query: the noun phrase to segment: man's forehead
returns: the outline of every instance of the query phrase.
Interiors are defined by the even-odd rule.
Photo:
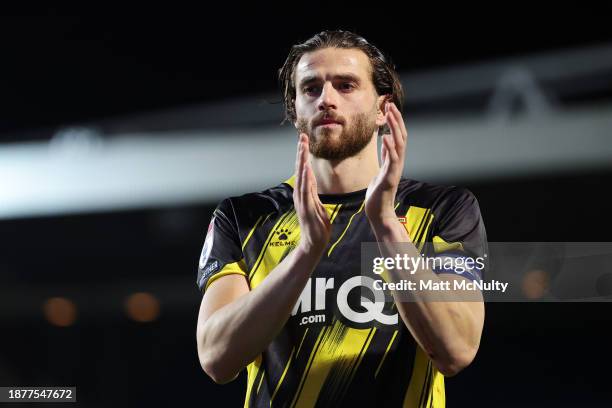
[[[296,68],[296,80],[306,76],[318,76],[318,74],[330,75],[351,73],[363,77],[367,77],[370,71],[370,63],[368,58],[364,52],[358,49],[326,48],[306,53],[300,59]]]

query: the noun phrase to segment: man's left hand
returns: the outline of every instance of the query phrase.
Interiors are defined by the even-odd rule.
[[[405,153],[407,138],[407,131],[401,113],[393,103],[387,103],[385,109],[386,120],[391,133],[382,135],[381,157],[382,159],[382,165],[379,172],[369,185],[366,193],[365,204],[365,210],[370,223],[379,224],[387,222],[391,219],[397,220],[394,205],[399,182],[403,172]]]

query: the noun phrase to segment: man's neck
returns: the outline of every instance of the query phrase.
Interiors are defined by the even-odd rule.
[[[311,157],[312,166],[317,182],[317,189],[319,194],[341,194],[366,189],[371,181],[379,172],[379,168],[377,149],[377,137],[373,137],[369,144],[359,153],[354,156],[338,162],[331,161],[314,157]]]

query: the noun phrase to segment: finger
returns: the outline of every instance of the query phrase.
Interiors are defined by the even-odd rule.
[[[319,203],[317,206],[320,220],[325,226],[329,228],[331,224],[331,222],[328,214],[323,204]]]
[[[404,142],[407,140],[407,130],[401,113],[395,104],[391,103],[391,109],[394,115],[394,117],[399,126]]]
[[[387,159],[381,168],[380,173],[380,177],[387,181],[390,174],[394,173],[396,168],[398,167],[395,160],[393,159],[392,154],[393,150],[390,146],[392,143],[392,139],[390,134],[383,143],[386,143],[387,155]]]
[[[388,122],[392,131],[393,138],[394,144],[394,151],[396,154],[399,161],[398,164],[403,167],[403,162],[405,155],[405,145],[401,135],[401,131],[397,122],[396,118],[389,111],[389,115]]]
[[[320,208],[322,204],[321,203],[318,194],[316,184],[316,178],[313,171],[310,162],[307,165],[307,171],[308,183],[310,186],[309,192],[310,194],[310,203],[312,203],[312,207],[311,209],[314,213],[318,213],[319,216],[321,216]]]
[[[306,143],[304,143],[305,136],[302,132],[302,134],[300,134],[298,154],[298,163],[299,167],[298,169],[300,173],[301,174],[304,169],[304,164],[305,162],[304,157],[304,153],[307,147]]]
[[[308,164],[308,175],[310,187],[310,193],[314,204],[316,204],[318,200],[318,194],[316,178],[312,169],[311,164]]]
[[[325,225],[329,225],[329,217],[327,211],[325,207],[320,201],[319,199],[315,204],[315,212],[319,220]]]
[[[322,221],[328,219],[327,212],[324,207],[319,198],[318,193],[316,178],[312,169],[312,165],[308,162],[307,164],[308,183],[310,184],[311,188],[310,187],[312,201],[315,213],[319,216]]]
[[[390,159],[389,162],[390,165],[398,162],[399,160],[399,156],[397,152],[394,139],[392,135],[387,134],[383,136],[383,143],[385,143],[385,145],[387,152],[387,158]]]
[[[317,194],[316,178],[315,178],[311,165],[311,163],[306,163],[306,172],[308,185],[309,187],[308,192],[313,201],[313,203],[316,202]]]
[[[316,178],[313,171],[311,166],[309,164],[308,169],[309,180],[311,178],[311,195],[314,209],[318,216],[323,220],[325,219],[327,214],[325,209],[319,198],[318,193],[316,186]]]
[[[387,158],[393,161],[397,160],[398,156],[394,136],[391,134],[385,134],[383,137],[383,142],[385,145],[387,153]]]
[[[303,139],[302,134],[300,134],[298,140],[296,152],[295,175],[295,188],[294,190],[299,192],[302,184],[302,163]]]
[[[307,164],[309,168],[309,175],[311,183],[312,188],[314,193],[317,198],[318,196],[318,186],[317,181],[312,168],[312,163],[307,163]]]
[[[388,153],[387,152],[386,144],[384,142],[384,134],[383,136],[383,140],[381,144],[381,162],[384,164],[386,162]]]
[[[385,160],[382,164],[379,174],[377,177],[384,177],[388,174],[391,162],[391,159],[389,155],[388,140],[385,140],[388,138],[383,137],[383,146],[386,152],[385,155]],[[389,136],[391,135],[387,135],[387,137]]]
[[[399,125],[394,115],[391,107],[387,114],[388,115],[387,122],[391,131],[394,141],[394,143],[398,152],[404,149],[404,144],[403,139]]]
[[[309,163],[309,151],[308,138],[306,134],[302,134],[301,137],[302,147],[301,152],[300,165],[301,163],[300,174],[302,175],[301,180],[302,183],[300,187],[303,194],[309,192],[310,185],[309,185],[307,177],[305,176],[306,172],[306,167]],[[305,196],[303,195],[302,197],[304,200]]]
[[[308,137],[304,134],[303,147],[303,169],[304,173],[303,182],[304,180],[303,195],[304,203],[310,211],[313,204],[312,195],[312,189],[313,183],[317,183],[312,172],[311,165],[309,159],[309,152]]]
[[[310,207],[312,206],[311,202],[310,193],[310,185],[307,172],[308,172],[308,168],[305,164],[302,169],[302,179],[303,183],[300,189],[300,200],[306,211],[308,214],[310,211]]]

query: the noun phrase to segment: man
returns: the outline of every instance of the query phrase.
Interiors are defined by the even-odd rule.
[[[402,178],[407,134],[401,112],[403,94],[396,72],[384,56],[363,38],[347,31],[326,31],[293,48],[280,72],[287,118],[299,130],[295,174],[282,184],[264,191],[223,200],[213,214],[201,256],[197,282],[204,294],[199,313],[197,332],[198,354],[203,370],[218,383],[230,382],[247,366],[248,376],[245,406],[287,407],[338,406],[440,407],[445,405],[444,376],[452,376],[471,363],[478,349],[484,318],[483,301],[457,302],[450,290],[442,300],[431,298],[431,293],[415,292],[406,300],[394,291],[392,301],[381,305],[359,296],[361,242],[377,242],[383,256],[407,255],[418,258],[426,242],[434,242],[434,256],[483,255],[486,247],[485,232],[477,202],[470,192],[462,188],[437,186]],[[426,279],[437,282],[476,279],[482,275],[419,267],[413,275],[397,270],[386,270],[386,281]],[[376,140],[380,127],[390,129],[382,138],[380,167]]]

